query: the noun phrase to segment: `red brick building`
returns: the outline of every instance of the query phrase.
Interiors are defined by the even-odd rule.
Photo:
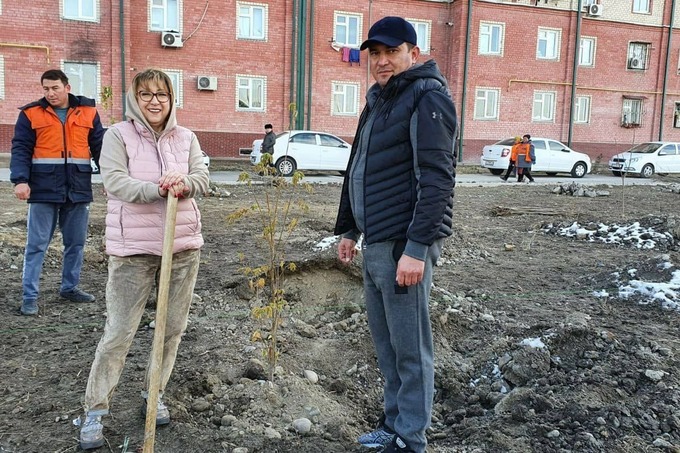
[[[299,127],[321,130],[352,139],[367,87],[372,83],[365,54],[354,51],[364,39],[371,24],[385,15],[401,15],[416,25],[424,60],[434,58],[448,79],[461,120],[463,161],[478,162],[481,146],[509,136],[527,133],[559,139],[597,159],[628,148],[632,143],[658,139],[680,141],[680,63],[680,34],[677,29],[680,7],[672,15],[673,0],[349,0],[342,5],[326,0],[224,1],[191,0],[0,0],[0,153],[9,151],[18,107],[42,96],[38,76],[47,68],[60,67],[69,75],[73,92],[97,98],[104,124],[123,119],[124,91],[137,71],[150,67],[162,68],[172,76],[178,96],[178,121],[197,133],[204,149],[213,157],[239,157],[239,148],[248,148],[254,138],[262,138],[264,123],[273,123],[276,131]]]

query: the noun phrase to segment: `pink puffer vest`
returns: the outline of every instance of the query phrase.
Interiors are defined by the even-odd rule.
[[[162,255],[162,249],[166,211],[166,199],[147,204],[126,203],[109,194],[106,221],[106,254],[117,256],[126,256],[142,254]],[[193,134],[189,129],[177,126],[163,134],[156,145],[154,136],[143,126],[127,121],[112,125],[121,133],[129,159],[128,166],[130,176],[135,179],[157,183],[162,173],[168,170],[174,170],[188,175],[189,150]],[[173,253],[200,248],[204,243],[201,233],[201,218],[195,199],[179,199],[178,204]]]

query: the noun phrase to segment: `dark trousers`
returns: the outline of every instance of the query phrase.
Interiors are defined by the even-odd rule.
[[[527,168],[518,168],[518,182],[523,182],[524,175],[525,176],[527,177],[529,181],[534,181],[534,179],[531,174],[531,168],[529,167]]]
[[[510,160],[508,168],[505,175],[501,178],[507,181],[511,173],[515,170],[516,166],[516,165],[515,161]]]

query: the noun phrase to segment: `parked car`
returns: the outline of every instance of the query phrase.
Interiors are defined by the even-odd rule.
[[[532,167],[532,173],[543,172],[551,176],[560,173],[568,173],[575,178],[581,178],[592,171],[591,159],[587,154],[575,151],[559,141],[553,139],[532,137],[531,142],[535,146],[536,162]],[[491,145],[484,146],[480,162],[482,167],[487,168],[495,175],[499,175],[506,171],[509,165],[509,158],[511,149],[515,138],[508,138]]]
[[[90,163],[92,170],[92,174],[100,174],[100,170],[97,164],[93,158],[91,158]],[[208,167],[210,166],[210,157],[203,151],[202,150],[204,164]]]
[[[272,162],[278,173],[284,176],[291,176],[297,169],[304,170],[332,170],[344,172],[347,166],[351,149],[351,145],[337,136],[327,133],[301,130],[299,131],[287,131],[277,134],[272,157]],[[261,146],[263,141],[259,139],[253,142],[250,158],[251,164],[256,165],[261,161],[262,153]]]
[[[647,142],[639,144],[624,152],[614,155],[609,161],[608,167],[615,176],[619,176],[630,173],[635,174],[643,178],[649,178],[655,173],[680,173],[680,143],[672,142]]]

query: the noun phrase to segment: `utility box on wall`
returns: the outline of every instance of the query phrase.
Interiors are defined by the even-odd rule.
[[[215,91],[217,88],[217,77],[211,76],[198,76],[197,82],[197,86],[198,90],[207,91]]]

